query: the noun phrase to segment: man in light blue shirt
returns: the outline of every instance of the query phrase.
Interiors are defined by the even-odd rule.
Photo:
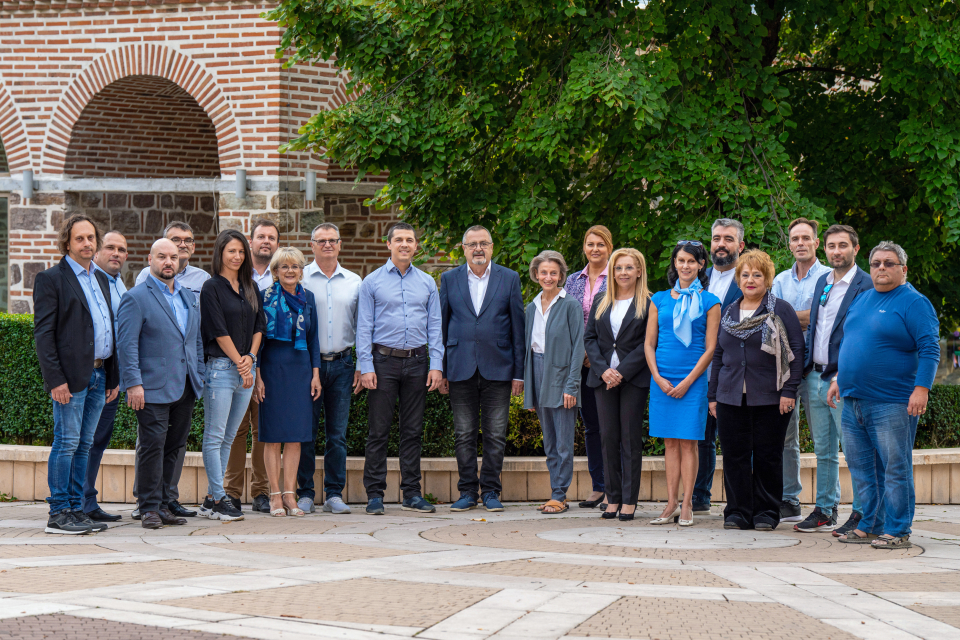
[[[789,246],[796,261],[793,267],[776,275],[772,289],[773,295],[789,303],[797,313],[805,338],[810,319],[810,311],[817,282],[821,276],[832,270],[817,259],[816,253],[820,244],[817,222],[803,218],[797,218],[791,222],[788,228]],[[785,437],[783,453],[783,493],[781,507],[781,522],[798,522],[802,520],[799,502],[799,495],[802,489],[800,477],[799,422],[800,402],[796,402]],[[801,380],[799,395],[809,419],[809,403],[806,384]],[[804,358],[804,354],[793,354],[797,358]]]
[[[402,501],[402,509],[423,512],[435,512],[435,507],[422,498],[420,464],[424,410],[427,391],[436,390],[441,384],[443,352],[440,303],[437,286],[433,278],[411,264],[418,245],[413,227],[399,222],[388,231],[387,243],[391,256],[387,263],[366,277],[360,287],[356,341],[362,387],[368,390],[368,434],[364,475],[364,483],[368,499],[367,514],[384,514],[383,498],[386,487],[387,466],[386,462],[389,431],[399,398],[400,461]]]
[[[64,257],[77,277],[85,296],[93,323],[94,335],[94,350],[95,358],[104,360],[110,357],[113,353],[115,338],[111,320],[111,311],[97,280],[94,276],[95,270],[92,261],[87,269],[71,258],[69,254]]]

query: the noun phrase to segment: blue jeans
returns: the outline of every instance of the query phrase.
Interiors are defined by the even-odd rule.
[[[223,476],[229,460],[230,453],[237,431],[250,403],[253,387],[243,389],[242,380],[235,364],[229,358],[209,358],[206,364],[206,377],[203,391],[204,401],[204,431],[202,445],[202,457],[208,481],[208,494],[218,501],[226,497],[223,485]]]
[[[51,494],[47,501],[50,505],[49,513],[53,515],[68,509],[78,511],[82,509],[83,486],[87,471],[87,461],[97,424],[106,399],[105,372],[101,369],[94,369],[86,389],[74,393],[66,405],[53,400],[54,438],[48,461],[48,485]]]
[[[95,431],[87,462],[86,476],[83,487],[82,510],[87,513],[94,511],[99,507],[97,500],[98,493],[95,487],[100,465],[104,451],[109,445],[113,434],[115,417],[118,409],[120,393],[116,399],[104,405]]]
[[[573,471],[573,450],[577,409],[566,409],[561,406],[552,408],[539,406],[539,398],[535,397],[534,403],[541,425],[547,465],[551,482],[552,499],[561,502],[565,501],[567,491],[572,481]],[[534,369],[534,396],[540,390],[543,376],[543,355],[534,353],[533,361]]]
[[[715,418],[708,413],[705,428],[704,439],[699,441],[698,445],[699,465],[692,499],[692,503],[697,506],[709,507],[711,503],[711,493],[716,465],[716,453],[717,423]]]
[[[810,408],[805,381],[801,380],[796,404],[788,424],[783,449],[783,490],[782,501],[795,505],[799,505],[799,495],[802,490],[800,475],[799,422],[800,403],[803,402],[809,421]]]
[[[822,378],[820,373],[812,371],[801,384],[801,389],[806,388],[805,406],[811,435],[817,459],[816,506],[826,513],[839,505],[841,495],[839,479],[839,452],[842,439],[845,453],[847,448],[843,435],[846,428],[842,428],[843,399],[838,399],[836,409],[830,408],[827,402],[827,395],[831,381]],[[852,510],[862,513],[856,481],[852,479],[853,497]]]
[[[906,403],[888,403],[847,397],[844,402],[842,417],[845,456],[861,503],[862,518],[858,528],[866,533],[885,534],[898,537],[910,534],[915,508],[915,494],[912,464],[912,452],[917,430],[918,417],[908,415]]]
[[[324,419],[325,434],[324,469],[324,492],[327,499],[342,496],[346,480],[346,434],[348,423],[355,367],[352,353],[331,361],[322,361],[320,370],[321,396],[313,402],[313,439],[301,444],[298,474],[298,498],[307,497],[315,500],[316,495],[314,483],[316,438],[321,415]]]

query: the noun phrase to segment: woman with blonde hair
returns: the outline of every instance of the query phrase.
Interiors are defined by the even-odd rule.
[[[296,491],[300,454],[300,443],[312,439],[313,403],[321,394],[320,378],[321,354],[319,349],[317,309],[314,294],[300,285],[306,260],[298,249],[286,247],[278,250],[271,260],[270,271],[275,282],[260,293],[266,318],[265,342],[258,363],[255,398],[260,403],[258,436],[264,447],[264,460],[270,488],[270,516],[303,516],[305,512],[297,507]],[[280,491],[281,445],[284,491]]]
[[[639,495],[643,444],[643,426],[650,384],[650,375],[644,348],[651,295],[648,288],[645,258],[637,249],[623,248],[614,252],[609,262],[606,291],[595,296],[584,339],[586,351],[591,364],[587,383],[596,396],[603,456],[607,507],[601,517],[605,519],[633,520]]]

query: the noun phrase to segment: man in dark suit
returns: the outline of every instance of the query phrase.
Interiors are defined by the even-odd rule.
[[[509,416],[510,394],[519,395],[523,393],[525,320],[519,273],[492,263],[493,244],[491,234],[483,226],[473,226],[464,234],[462,242],[467,264],[442,274],[439,294],[444,346],[442,393],[449,393],[453,412],[459,477],[460,498],[451,506],[451,511],[465,511],[476,507],[480,499],[487,511],[503,511],[499,498],[502,488],[500,478],[503,462]],[[483,457],[479,478],[477,466],[477,440],[482,421]]]
[[[144,282],[127,292],[120,304],[118,325],[118,349],[121,375],[126,391],[127,403],[136,412],[139,426],[136,477],[138,489],[138,506],[143,528],[157,529],[166,524],[185,524],[187,520],[174,514],[168,507],[173,498],[169,490],[175,471],[179,450],[187,443],[195,401],[202,393],[205,369],[199,326],[199,298],[175,280],[179,261],[177,246],[165,238],[154,242],[149,259],[150,274]]]
[[[742,294],[734,275],[736,263],[745,247],[743,225],[739,221],[727,218],[721,218],[714,221],[712,226],[710,255],[713,266],[707,269],[708,282],[708,291],[721,299],[721,317],[729,305],[740,298]],[[699,466],[692,501],[693,514],[706,514],[710,512],[712,485],[716,464],[716,448],[717,426],[716,420],[708,411],[704,437],[698,444]]]
[[[842,437],[841,423],[842,399],[838,399],[835,408],[828,406],[828,393],[831,381],[837,376],[840,345],[844,332],[843,326],[849,307],[856,297],[874,287],[871,276],[856,265],[855,258],[859,249],[857,232],[851,227],[846,225],[832,225],[824,234],[825,255],[833,269],[820,277],[814,290],[807,339],[803,381],[809,405],[805,405],[807,419],[817,458],[816,505],[814,511],[804,520],[793,527],[802,532],[833,531],[837,537],[857,528],[862,515],[859,497],[855,487],[853,493],[853,512],[845,524],[839,527],[837,509],[840,498],[839,469],[839,448]]]
[[[102,244],[101,233],[91,219],[83,215],[75,215],[62,222],[57,245],[64,256],[57,265],[36,275],[33,293],[36,348],[46,391],[53,398],[54,440],[48,460],[49,517],[45,532],[56,534],[82,534],[107,529],[107,524],[93,522],[82,510],[83,489],[89,452],[103,406],[117,397],[119,378],[114,346],[114,319],[107,279],[93,265],[93,257]]]

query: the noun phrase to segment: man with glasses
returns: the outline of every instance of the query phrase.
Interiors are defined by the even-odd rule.
[[[837,372],[840,345],[844,338],[846,319],[854,299],[874,287],[869,275],[854,263],[859,248],[857,232],[848,225],[833,225],[826,230],[823,239],[826,257],[833,269],[819,278],[813,295],[806,341],[806,356],[804,370],[805,406],[807,419],[817,458],[816,506],[806,519],[793,527],[800,532],[832,531],[839,536],[857,527],[862,513],[855,484],[853,496],[853,512],[845,524],[838,529],[838,508],[840,497],[839,470],[839,448],[842,437],[841,425],[842,403],[837,408],[829,404],[827,394]]]
[[[444,345],[442,393],[449,393],[454,422],[460,498],[451,505],[451,511],[465,511],[478,507],[478,499],[488,511],[504,511],[499,497],[502,490],[501,477],[509,417],[510,395],[522,395],[524,386],[525,318],[519,273],[492,263],[493,244],[491,233],[480,225],[469,228],[461,240],[467,264],[442,274],[439,294]],[[482,423],[483,459],[479,477],[477,463],[477,442]]]
[[[919,416],[926,412],[929,390],[932,386],[940,359],[939,324],[935,310],[928,299],[907,283],[907,255],[899,245],[884,240],[870,252],[870,275],[873,287],[861,295],[849,309],[844,341],[839,350],[839,371],[828,392],[828,403],[843,397],[842,420],[845,456],[863,507],[863,517],[855,528],[840,537],[840,542],[870,544],[876,549],[902,549],[912,546],[909,540],[915,508],[912,456]]]
[[[818,260],[816,253],[820,243],[817,232],[818,223],[803,217],[793,220],[788,227],[789,247],[795,259],[794,266],[777,275],[772,286],[772,294],[791,305],[796,312],[806,339],[815,288],[820,277],[831,270]],[[799,418],[800,404],[802,400],[808,416],[810,411],[805,385],[802,379],[798,392],[798,401],[795,405],[788,424],[783,449],[783,491],[780,509],[781,522],[798,522],[802,520],[799,498],[802,488],[800,476]]]
[[[356,339],[358,300],[362,281],[359,275],[343,268],[337,260],[342,246],[338,227],[331,223],[321,223],[311,233],[311,246],[315,259],[303,270],[303,286],[314,294],[317,306],[319,351],[322,355],[320,372],[321,394],[313,403],[313,438],[308,442],[301,443],[301,455],[298,473],[298,507],[305,512],[315,512],[315,445],[320,418],[324,419],[325,440],[324,463],[324,496],[323,511],[338,514],[350,514],[350,509],[342,499],[346,478],[346,436],[352,391],[358,392],[360,388],[360,373],[354,362],[353,349]]]

